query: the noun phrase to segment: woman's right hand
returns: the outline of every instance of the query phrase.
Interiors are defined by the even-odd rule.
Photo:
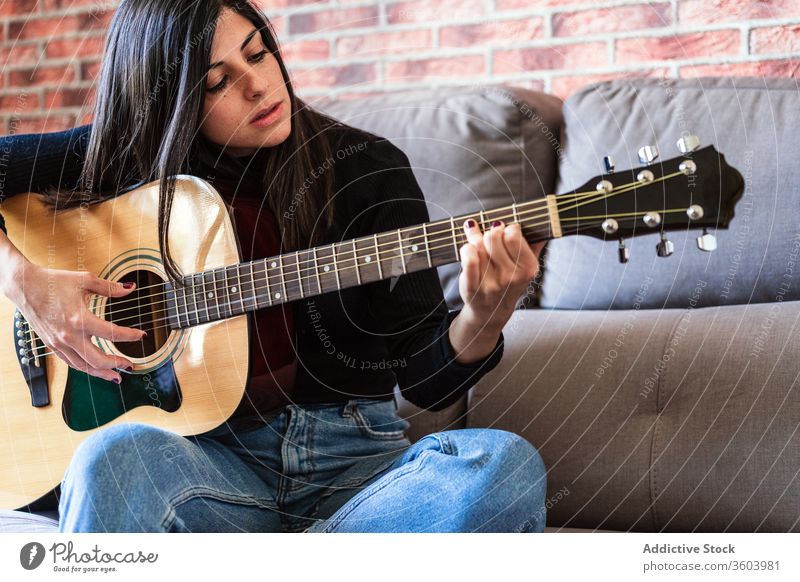
[[[113,342],[140,340],[147,333],[138,329],[120,326],[100,318],[89,311],[88,300],[90,293],[117,298],[130,294],[136,286],[126,289],[121,283],[109,281],[96,276],[87,271],[74,271],[44,268],[27,261],[12,288],[5,293],[23,314],[31,327],[46,346],[73,368],[110,381],[121,383],[121,376],[114,368],[124,369],[133,368],[132,362],[122,357],[106,354],[91,341],[92,336],[108,339]]]

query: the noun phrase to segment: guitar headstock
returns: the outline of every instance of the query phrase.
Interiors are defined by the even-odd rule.
[[[624,246],[623,238],[659,232],[662,238],[657,246],[658,256],[669,256],[672,252],[672,243],[666,239],[665,232],[692,229],[703,229],[703,235],[696,238],[700,249],[710,251],[716,249],[716,240],[706,229],[727,228],[734,215],[734,207],[744,191],[744,177],[712,146],[699,148],[697,137],[688,135],[677,142],[682,155],[662,162],[653,162],[659,156],[655,146],[644,146],[639,150],[640,168],[616,172],[610,157],[603,158],[606,172],[591,179],[575,191],[556,196],[562,235],[581,234],[603,239],[620,239],[620,261],[627,262],[627,250]]]

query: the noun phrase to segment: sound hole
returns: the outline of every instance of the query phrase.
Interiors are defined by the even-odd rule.
[[[142,358],[158,351],[168,339],[169,331],[162,277],[150,270],[138,270],[129,273],[120,279],[121,282],[136,282],[136,289],[124,297],[109,298],[105,315],[105,319],[123,327],[145,330],[148,334],[140,341],[117,341],[114,345],[121,353],[133,358]]]

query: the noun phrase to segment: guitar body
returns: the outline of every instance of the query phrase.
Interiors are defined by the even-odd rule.
[[[93,336],[92,341],[106,353],[122,355],[134,363],[134,373],[122,373],[121,385],[74,370],[53,353],[36,359],[30,369],[43,373],[35,394],[20,362],[17,307],[0,295],[0,508],[21,508],[51,491],[60,482],[77,446],[86,438],[105,427],[126,422],[145,423],[184,435],[197,435],[216,428],[235,413],[245,393],[250,362],[248,314],[181,329],[170,329],[157,302],[146,300],[150,288],[166,280],[158,244],[158,184],[157,180],[108,201],[53,213],[34,193],[13,196],[1,206],[11,242],[33,263],[50,268],[90,272],[110,280],[135,280],[138,288],[127,297],[112,299],[92,294],[88,308],[101,318],[109,310],[120,314],[133,295],[141,293],[145,309],[154,304],[140,326],[115,318],[115,324],[149,330],[143,342],[113,342]],[[234,225],[221,195],[204,180],[184,175],[178,177],[169,230],[170,252],[183,273],[192,273],[241,262]],[[293,382],[294,366],[285,366],[276,371],[276,383],[288,386]],[[40,343],[39,353],[52,352]]]

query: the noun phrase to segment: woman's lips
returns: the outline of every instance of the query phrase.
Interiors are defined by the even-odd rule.
[[[258,127],[264,127],[269,125],[277,119],[280,114],[282,110],[282,102],[280,102],[270,108],[264,110],[260,113],[251,121],[251,125]],[[258,117],[258,115],[263,115],[263,111],[270,111],[270,113],[263,117]]]

